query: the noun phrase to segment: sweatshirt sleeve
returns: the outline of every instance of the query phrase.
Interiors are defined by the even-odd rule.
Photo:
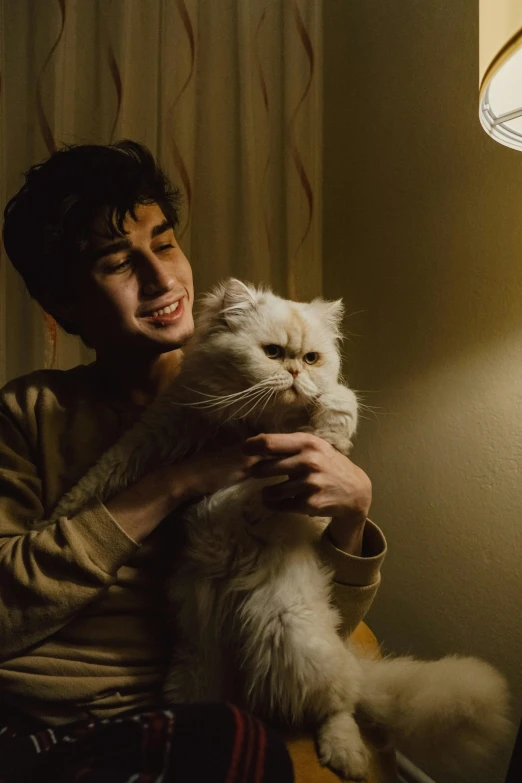
[[[386,554],[387,545],[383,534],[376,524],[367,519],[363,541],[362,556],[350,555],[335,547],[328,534],[328,528],[324,531],[319,547],[320,556],[326,564],[334,569],[333,600],[340,612],[342,620],[340,630],[341,636],[349,635],[363,619],[370,607],[377,592],[380,582],[380,570]]]
[[[0,659],[9,658],[46,638],[64,626],[87,605],[91,603],[115,582],[118,569],[139,547],[123,530],[99,501],[93,500],[71,519],[64,518],[41,529],[34,524],[43,520],[42,484],[31,445],[22,428],[5,406],[0,403]]]

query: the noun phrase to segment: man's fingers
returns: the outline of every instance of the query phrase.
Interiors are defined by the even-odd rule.
[[[280,459],[263,459],[253,464],[250,468],[250,475],[255,478],[265,478],[286,475],[293,479],[300,475],[304,475],[308,472],[306,466],[303,465],[302,460],[297,457],[291,457]]]
[[[303,480],[289,480],[273,485],[264,488],[262,492],[263,501],[268,503],[277,502],[286,499],[306,499],[316,489],[310,488]]]
[[[286,513],[296,513],[311,516],[319,515],[310,506],[306,499],[300,498],[286,498],[275,501],[264,501],[265,504],[269,509]]]
[[[315,437],[307,433],[277,433],[275,434],[261,434],[246,440],[243,447],[245,455],[256,455],[267,458],[282,457],[297,453],[310,444]]]

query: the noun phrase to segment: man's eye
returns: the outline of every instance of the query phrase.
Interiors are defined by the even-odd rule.
[[[170,244],[165,244],[158,247],[155,252],[163,252],[174,247],[173,245],[169,243]]]
[[[282,347],[278,345],[273,344],[263,346],[263,349],[268,358],[272,359],[276,359],[281,357],[284,355],[284,351]]]
[[[117,264],[111,265],[108,268],[109,273],[113,273],[117,272],[122,271],[126,268],[131,264],[131,259],[126,259],[121,262]]]

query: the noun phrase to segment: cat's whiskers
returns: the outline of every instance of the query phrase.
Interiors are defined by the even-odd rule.
[[[203,395],[208,398],[207,400],[190,403],[186,403],[186,405],[199,405],[214,401],[216,402],[241,397],[247,393],[251,392],[265,386],[270,379],[265,379],[251,386],[233,393],[222,395],[209,394],[197,389],[192,389],[189,387],[183,387],[193,393]]]
[[[360,412],[364,411],[370,414],[374,419],[378,419],[380,415],[381,416],[386,415],[390,413],[380,406],[369,405],[363,402],[364,397],[362,397],[360,392],[356,392],[357,405]],[[368,417],[364,417],[361,413],[361,418],[370,418]]]
[[[246,407],[250,405],[255,406],[264,396],[270,389],[264,388],[262,389],[257,389],[255,393],[243,397],[235,400],[227,401],[220,405],[214,405],[213,410],[215,411],[228,409],[232,409],[228,420],[239,417],[240,412]],[[242,402],[245,403],[238,409],[236,406]]]
[[[271,378],[266,378],[260,381],[245,389],[225,395],[220,395],[210,394],[199,389],[194,389],[190,387],[183,386],[184,389],[192,393],[212,399],[222,399],[237,396],[242,394],[246,391],[252,390],[259,387],[264,384],[271,380]],[[191,405],[196,404],[200,404],[198,403],[186,403]]]
[[[264,403],[262,409],[257,412],[258,418],[261,416],[271,398],[276,394],[277,390],[278,389],[274,387],[274,388],[270,390]]]
[[[196,390],[185,387],[188,391],[201,394],[209,398],[202,401],[198,401],[190,403],[181,403],[181,405],[188,407],[213,408],[226,407],[247,397],[254,395],[258,392],[264,390],[267,386],[271,386],[272,382],[270,378],[261,381],[246,389],[227,395],[212,395]]]
[[[239,415],[244,408],[250,405],[249,411],[255,407],[271,390],[270,386],[265,385],[261,388],[257,388],[248,394],[245,393],[242,397],[230,400],[225,400],[222,402],[216,402],[211,405],[206,406],[206,410],[212,410],[212,412],[219,412],[227,409],[231,409],[230,414],[225,421],[229,421],[235,418],[243,418],[248,414]],[[239,408],[235,407],[243,401],[243,406]]]
[[[249,414],[264,397],[266,395],[270,393],[271,389],[264,388],[260,390],[257,390],[257,394],[249,397],[244,404],[238,409],[234,409],[231,413],[227,420],[228,421],[233,418],[246,418]],[[248,406],[250,406],[246,414],[241,415],[241,411],[242,411]],[[234,403],[229,403],[228,406],[222,406],[224,407],[228,407]]]
[[[259,418],[269,403],[273,401],[273,399],[277,394],[277,392],[281,390],[281,386],[275,386],[269,390],[265,400],[261,408],[257,413],[257,418]],[[258,404],[263,401],[261,399]]]
[[[258,395],[254,399],[250,398],[240,410],[234,410],[227,419],[227,422],[233,418],[247,418],[264,399],[265,401],[265,406],[271,396],[279,390],[280,386],[272,384],[269,388],[262,389]],[[246,413],[239,415],[244,408],[250,404],[250,406]]]

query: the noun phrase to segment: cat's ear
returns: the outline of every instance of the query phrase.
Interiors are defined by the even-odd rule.
[[[257,305],[256,290],[234,278],[230,278],[219,283],[208,293],[199,300],[197,312],[197,318],[198,328],[204,332],[211,328],[220,327],[224,324],[231,328],[241,320],[247,312]]]
[[[342,327],[344,312],[344,305],[342,299],[332,301],[328,301],[318,298],[311,303],[321,319],[332,331],[337,338],[342,338]]]
[[[226,326],[231,329],[240,325],[246,314],[250,313],[258,304],[256,289],[234,278],[230,278],[218,284],[207,294],[203,296],[198,305],[197,312],[197,327],[200,332],[204,333],[210,329]]]
[[[250,312],[257,307],[258,303],[255,289],[235,278],[230,278],[223,283],[223,301],[221,313],[227,324],[232,327],[240,322],[246,314]]]

